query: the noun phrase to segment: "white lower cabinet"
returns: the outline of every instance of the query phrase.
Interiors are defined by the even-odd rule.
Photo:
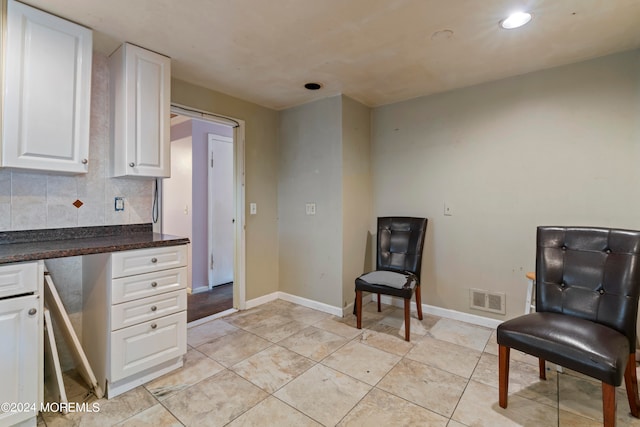
[[[108,398],[113,397],[181,366],[186,349],[187,268],[186,245],[154,248],[87,256],[83,256],[83,346],[100,385],[104,385]],[[135,266],[131,270],[122,266]]]
[[[40,296],[42,288],[43,269],[35,262],[30,263],[10,264],[0,266],[0,277],[17,288],[32,290],[29,294],[17,293],[13,296],[0,300],[0,403],[12,405],[8,408],[0,407],[0,427],[18,425],[36,425],[36,418],[42,398],[43,352],[42,315],[43,306]]]

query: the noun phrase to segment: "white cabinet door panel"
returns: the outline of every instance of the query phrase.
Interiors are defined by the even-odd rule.
[[[113,105],[114,129],[112,134],[113,176],[170,177],[170,58],[166,57],[131,44],[126,43],[110,56],[111,88],[113,95]]]
[[[0,377],[2,381],[0,388],[0,402],[38,404],[38,398],[38,327],[39,323],[37,310],[39,306],[37,297],[32,295],[23,297],[0,300],[0,337],[2,337],[2,344],[0,348]],[[0,411],[0,425],[12,425],[36,416],[36,412],[26,412],[8,413]]]
[[[17,2],[8,0],[5,77],[5,93],[3,109],[2,165],[10,167],[62,172],[87,173],[88,163],[92,38],[91,30]]]
[[[122,379],[182,355],[186,352],[186,310],[182,312],[116,331],[111,334],[111,370],[109,378],[110,382],[116,382]]]

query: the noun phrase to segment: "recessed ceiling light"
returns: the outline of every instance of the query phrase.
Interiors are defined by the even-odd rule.
[[[313,82],[308,82],[310,83],[306,83],[304,86],[306,89],[314,91],[315,90],[319,90],[322,86],[321,84]]]
[[[500,22],[500,26],[504,29],[514,29],[523,26],[529,22],[532,18],[532,14],[525,12],[517,12],[512,14],[508,17]]]

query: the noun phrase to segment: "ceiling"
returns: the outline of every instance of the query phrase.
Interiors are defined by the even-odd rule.
[[[611,53],[640,47],[640,0],[160,0],[24,0],[29,4],[94,29],[94,48],[108,55],[122,42],[127,41],[172,57],[172,75],[176,78],[278,110],[341,93],[373,107],[570,63]],[[523,9],[533,13],[533,20],[521,29],[505,30],[497,24],[511,12]],[[313,92],[304,89],[303,84],[310,81],[322,83],[323,89]]]

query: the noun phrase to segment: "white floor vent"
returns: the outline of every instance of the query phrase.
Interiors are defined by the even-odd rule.
[[[506,296],[504,293],[492,292],[485,290],[470,288],[470,308],[490,312],[502,314],[506,314],[506,309],[505,304]]]

